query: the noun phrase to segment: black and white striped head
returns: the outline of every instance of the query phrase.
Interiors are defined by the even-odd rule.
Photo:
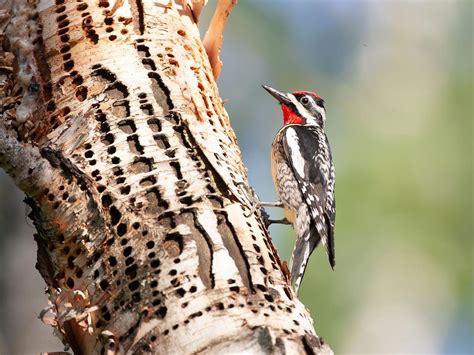
[[[292,124],[309,125],[316,125],[324,128],[326,117],[326,113],[324,105],[324,101],[320,96],[313,92],[305,91],[298,91],[291,93],[284,93],[263,84],[262,87],[278,100],[282,108],[284,125]]]

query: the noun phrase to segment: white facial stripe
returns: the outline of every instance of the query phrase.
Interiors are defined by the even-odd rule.
[[[310,114],[306,109],[297,99],[293,94],[288,94],[288,96],[292,102],[296,107],[298,112],[299,113],[308,121],[313,122],[314,120]]]
[[[324,123],[326,119],[325,110],[324,108],[316,104],[316,103],[313,98],[313,102],[315,102],[315,105],[316,109],[321,115],[323,122]]]
[[[288,94],[288,96],[292,102],[296,107],[299,113],[310,123],[316,124],[316,122],[314,118],[310,113],[297,99],[293,94]],[[311,100],[312,104],[321,115],[323,122],[323,124],[326,120],[326,118],[325,109],[319,106],[311,95],[306,95],[307,99]]]
[[[305,162],[300,152],[298,136],[293,128],[287,128],[286,133],[287,143],[290,149],[292,162],[293,167],[294,167],[299,175],[304,179],[305,177],[305,170],[304,172]]]
[[[317,106],[317,108],[318,112],[321,114],[323,125],[326,121],[326,116],[325,109],[319,106]]]
[[[324,123],[326,119],[325,110],[325,109],[317,104],[313,96],[309,95],[306,96],[311,100],[313,104],[316,109],[321,115],[323,122]]]

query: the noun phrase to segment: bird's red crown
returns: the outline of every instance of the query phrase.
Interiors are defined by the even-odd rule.
[[[296,91],[291,94],[296,95],[310,95],[314,97],[315,99],[320,100],[321,98],[317,93],[308,91]]]

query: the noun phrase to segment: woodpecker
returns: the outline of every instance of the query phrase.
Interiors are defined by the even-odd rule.
[[[290,275],[291,283],[297,294],[307,265],[309,257],[320,241],[325,248],[331,267],[335,266],[334,230],[335,222],[335,171],[328,139],[324,130],[326,115],[323,99],[315,93],[306,91],[298,91],[291,93],[283,93],[263,84],[264,89],[270,93],[280,103],[283,114],[283,126],[278,132],[272,144],[272,176],[280,200],[279,205],[284,208],[285,217],[293,226],[296,236],[295,246],[290,261]]]

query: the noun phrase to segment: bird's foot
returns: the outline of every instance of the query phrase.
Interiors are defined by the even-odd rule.
[[[277,201],[275,202],[261,202],[258,204],[262,207],[270,207],[281,208],[283,207],[283,203],[281,201]]]
[[[260,211],[260,215],[267,229],[272,224],[283,224],[287,225],[288,224],[292,224],[286,218],[278,219],[270,219],[268,214],[264,208],[261,208]]]
[[[264,211],[263,207],[271,207],[282,208],[283,206],[282,202],[278,201],[276,202],[259,202],[254,204],[246,214],[245,212],[245,217],[247,218],[249,217],[256,212],[257,209],[260,209],[260,211]],[[268,214],[265,213],[267,212],[263,212],[267,215],[268,218]]]
[[[289,222],[287,218],[281,218],[283,219],[271,220],[273,219],[268,219],[269,226],[271,224],[280,224],[289,225],[292,223],[290,222]]]

